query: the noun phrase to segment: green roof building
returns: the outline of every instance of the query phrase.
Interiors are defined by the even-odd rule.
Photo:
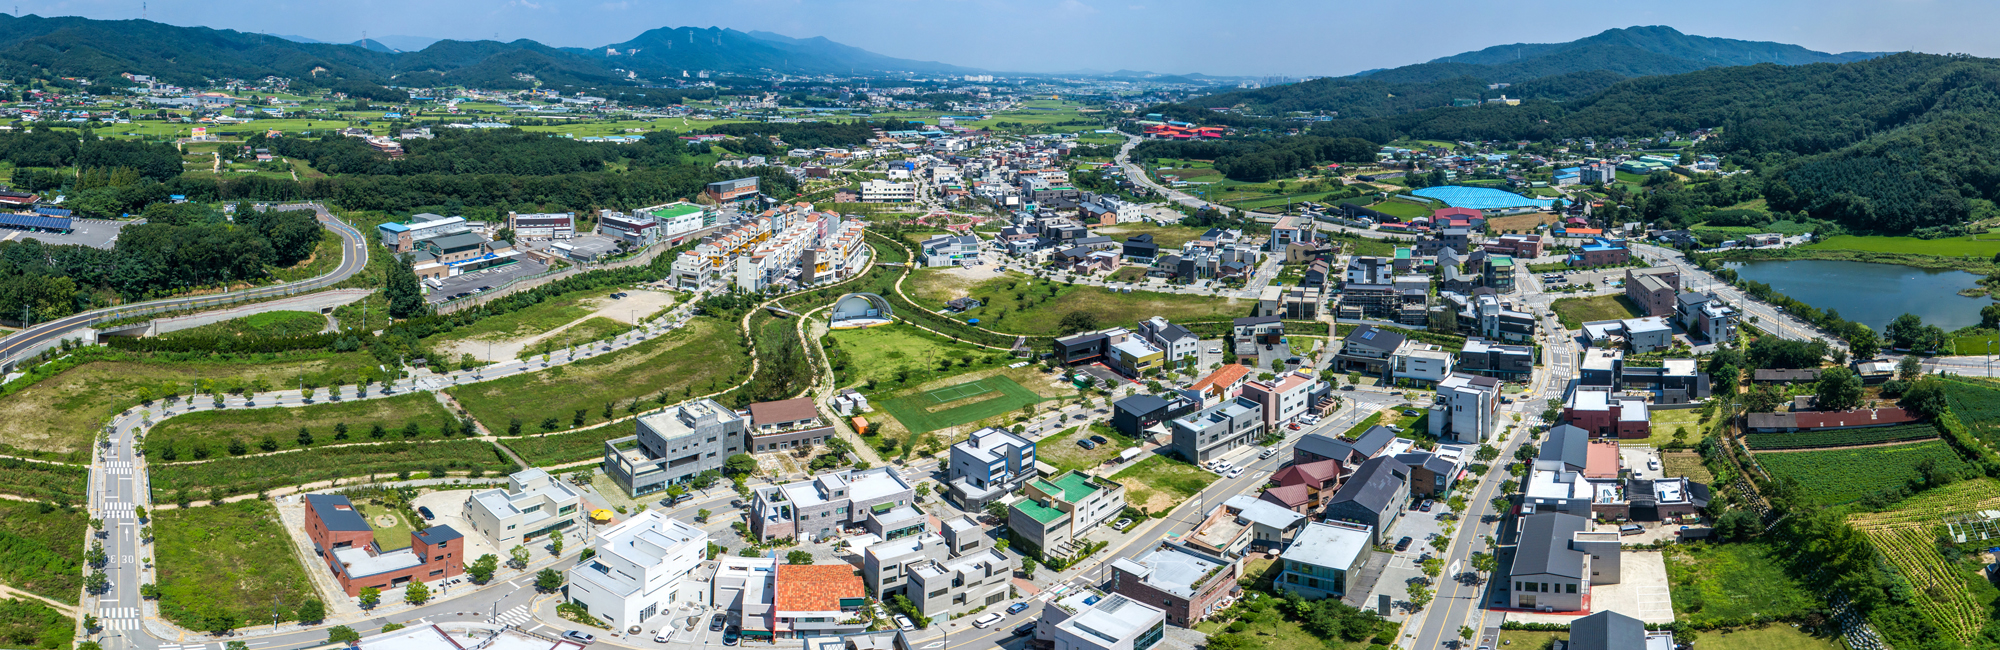
[[[1069,557],[1082,548],[1080,537],[1090,529],[1115,518],[1125,507],[1125,488],[1119,483],[1073,470],[1050,479],[1029,481],[1024,487],[1025,497],[1009,507],[1008,525],[1021,541],[1039,548],[1045,557]]]

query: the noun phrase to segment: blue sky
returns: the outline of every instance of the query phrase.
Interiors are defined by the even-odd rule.
[[[1421,2],[1358,2],[1329,0],[151,0],[147,17],[161,22],[303,36],[345,43],[369,35],[406,35],[461,39],[526,38],[557,46],[595,46],[622,42],[652,27],[687,26],[763,30],[798,37],[821,36],[887,55],[952,63],[998,71],[1141,70],[1237,75],[1324,75],[1403,65],[1502,43],[1568,41],[1615,27],[1664,24],[1690,34],[1792,43],[1823,51],[1914,51],[2000,56],[1991,28],[2000,18],[2000,3],[1932,0],[1688,0],[1679,2],[1434,0]],[[114,19],[139,18],[141,0],[26,0],[14,5],[23,13]]]

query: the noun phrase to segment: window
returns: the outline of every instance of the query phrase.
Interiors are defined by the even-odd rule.
[[[940,597],[946,593],[948,589],[941,589],[929,593],[926,597],[933,598]]]
[[[1577,584],[1573,583],[1569,583],[1567,586],[1567,594],[1574,594],[1578,593],[1577,588]]]
[[[441,568],[440,570],[436,570],[429,573],[429,575],[434,577],[436,576],[440,576],[445,572]]]

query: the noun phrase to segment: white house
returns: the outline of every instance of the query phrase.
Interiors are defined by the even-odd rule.
[[[591,615],[609,622],[615,628],[638,625],[654,616],[668,612],[676,601],[699,598],[699,592],[685,580],[705,559],[709,537],[705,531],[655,511],[645,511],[600,533],[594,546],[595,556],[569,569],[569,599],[586,608]]]
[[[497,548],[510,548],[517,544],[530,542],[549,533],[567,528],[580,516],[581,494],[569,485],[556,480],[542,469],[528,469],[509,476],[509,489],[491,489],[473,493],[464,504],[464,516]]]

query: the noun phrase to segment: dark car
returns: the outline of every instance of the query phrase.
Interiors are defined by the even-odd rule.
[[[418,509],[418,513],[426,520],[434,520],[435,518],[434,513],[429,508],[420,506]]]
[[[724,646],[736,646],[740,636],[740,630],[736,627],[730,627],[725,632],[722,641]]]
[[[1081,447],[1088,450],[1093,449],[1098,445],[1090,440],[1080,440],[1076,443]]]
[[[1107,439],[1100,435],[1093,435],[1089,437],[1091,441],[1100,445],[1107,444]]]
[[[1035,621],[1031,621],[1016,627],[1013,631],[1014,636],[1027,636],[1033,634],[1037,625]]]
[[[1420,411],[1413,409],[1406,409],[1403,411],[1403,415],[1413,417],[1421,415]]]
[[[721,631],[724,629],[727,616],[723,613],[717,612],[711,619],[709,627],[710,631]]]
[[[1401,552],[1407,550],[1413,542],[1413,538],[1409,536],[1405,536],[1399,539],[1394,548],[1397,552]]]
[[[1006,611],[1008,615],[1012,615],[1017,614],[1028,609],[1029,605],[1024,602],[1020,603],[1017,603],[1008,607]]]

